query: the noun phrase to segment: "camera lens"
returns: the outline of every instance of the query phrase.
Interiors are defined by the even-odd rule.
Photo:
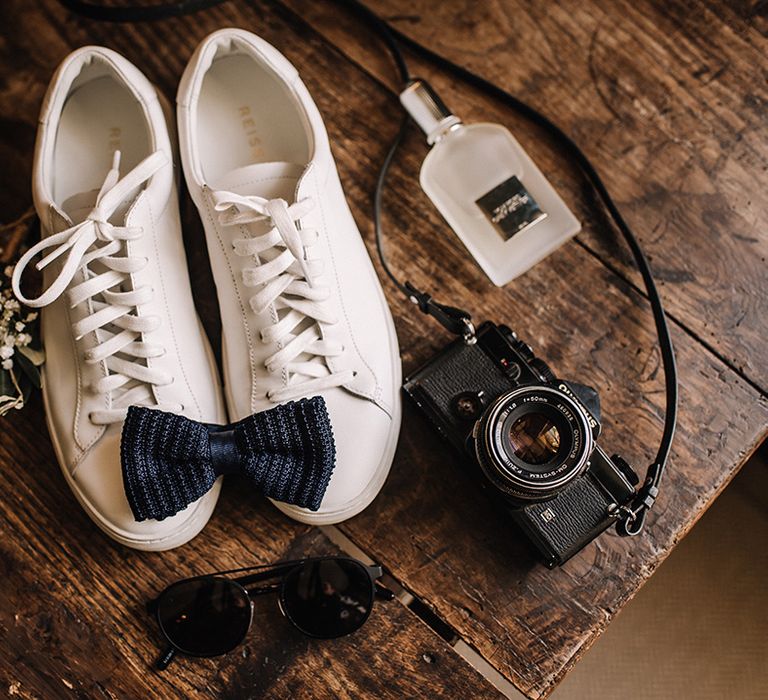
[[[529,413],[515,420],[509,430],[508,438],[514,453],[519,459],[532,465],[540,465],[549,461],[559,452],[561,444],[560,432],[552,420],[540,413]]]
[[[481,418],[474,433],[476,455],[483,472],[494,485],[511,497],[525,501],[548,499],[583,472],[593,448],[593,438],[585,410],[569,395],[555,387],[544,385],[520,387],[498,397]]]

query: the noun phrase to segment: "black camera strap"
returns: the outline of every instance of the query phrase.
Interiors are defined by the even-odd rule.
[[[411,78],[400,44],[502,102],[547,131],[576,162],[595,191],[627,243],[642,277],[655,321],[665,378],[666,406],[663,434],[655,460],[648,469],[645,481],[630,504],[621,508],[617,530],[622,535],[637,535],[642,531],[647,513],[654,503],[659,491],[659,485],[669,457],[677,420],[678,384],[674,350],[661,300],[647,260],[635,236],[623,218],[599,175],[587,157],[570,137],[544,115],[493,83],[417,43],[393,28],[358,0],[336,0],[360,14],[385,43],[397,67],[401,84],[406,85]],[[433,317],[450,332],[464,337],[467,342],[473,342],[474,330],[470,315],[467,311],[435,301],[429,293],[419,289],[409,282],[401,282],[390,268],[384,251],[382,219],[382,199],[388,171],[409,126],[410,118],[404,114],[399,130],[388,151],[380,170],[374,195],[374,220],[377,251],[386,274],[400,291],[424,313]],[[146,21],[192,13],[220,3],[225,0],[180,0],[157,5],[139,5],[107,6],[85,0],[60,0],[61,4],[76,13],[97,20],[124,22]]]
[[[595,191],[627,243],[642,277],[653,315],[659,342],[665,379],[665,420],[662,436],[655,460],[648,468],[644,482],[631,502],[618,511],[617,532],[624,536],[638,535],[643,529],[648,510],[652,507],[659,492],[659,485],[669,457],[677,420],[678,384],[675,354],[661,299],[648,262],[634,234],[619,211],[597,171],[576,143],[547,117],[501,88],[478,75],[417,43],[392,27],[358,0],[337,0],[340,4],[351,7],[366,20],[387,46],[397,67],[401,83],[404,87],[412,78],[398,42],[402,43],[417,55],[454,74],[469,84],[499,100],[551,134],[557,142],[575,161]],[[434,317],[448,330],[467,339],[474,337],[471,316],[466,311],[435,302],[430,295],[417,289],[410,282],[403,283],[391,272],[383,248],[382,197],[388,171],[409,126],[410,118],[406,114],[382,164],[374,196],[374,221],[377,250],[385,272],[397,287],[424,312]]]
[[[382,200],[390,165],[410,125],[410,118],[407,114],[403,116],[396,139],[390,147],[380,170],[374,193],[374,212],[375,238],[378,255],[384,271],[396,287],[413,303],[417,305],[422,312],[433,317],[451,333],[462,336],[469,342],[474,337],[474,327],[469,313],[464,310],[437,302],[427,293],[420,290],[409,281],[401,282],[391,270],[384,251],[382,219],[383,206]],[[409,75],[404,61],[398,65],[402,75]],[[371,13],[371,16],[380,21],[378,17]],[[397,56],[402,57],[398,50]],[[392,46],[397,49],[396,43]]]
[[[58,0],[62,5],[69,10],[89,19],[113,22],[136,22],[162,19],[189,14],[220,4],[226,0],[176,0],[172,2],[157,4],[120,5],[106,5],[85,0]]]

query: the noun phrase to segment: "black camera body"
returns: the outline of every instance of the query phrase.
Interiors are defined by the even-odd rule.
[[[543,562],[550,568],[561,565],[619,519],[623,508],[635,497],[638,478],[632,468],[618,455],[609,458],[596,442],[600,432],[600,406],[597,391],[587,386],[557,379],[548,366],[507,327],[484,322],[470,342],[458,338],[404,383],[404,389],[437,428],[456,448],[472,456],[472,472],[509,513],[541,555]]]

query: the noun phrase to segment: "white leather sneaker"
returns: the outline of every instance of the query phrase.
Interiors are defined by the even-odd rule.
[[[315,512],[282,503],[275,504],[294,519],[315,524],[337,523],[363,510],[380,491],[390,468],[399,434],[401,366],[393,323],[377,277],[343,194],[321,116],[295,68],[273,47],[247,31],[226,28],[211,35],[198,47],[183,75],[177,98],[181,158],[188,187],[204,223],[222,319],[225,395],[232,421],[292,399],[322,394],[328,406],[337,446],[337,464],[319,511]]]
[[[49,430],[65,479],[87,513],[104,532],[122,544],[143,550],[163,550],[178,546],[195,536],[208,521],[218,497],[220,484],[180,513],[162,521],[135,521],[124,494],[120,458],[120,431],[128,405],[135,404],[158,407],[206,422],[226,422],[214,360],[193,305],[181,234],[172,151],[165,118],[155,89],[135,67],[115,52],[99,47],[83,47],[66,58],[54,75],[43,103],[35,154],[33,196],[41,224],[41,241],[24,256],[13,273],[14,288],[23,303],[42,308],[42,338],[46,352],[43,391]],[[25,268],[39,253],[44,255],[37,268],[44,268],[43,293],[33,300],[23,297],[18,284]]]

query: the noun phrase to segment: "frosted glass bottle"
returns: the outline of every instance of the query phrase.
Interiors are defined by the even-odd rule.
[[[422,80],[413,80],[401,94],[401,102],[425,133],[431,148],[421,167],[420,182],[423,189],[491,280],[500,287],[523,273],[556,249],[580,230],[580,223],[510,132],[501,125],[489,123],[465,124],[449,111],[427,83]]]

